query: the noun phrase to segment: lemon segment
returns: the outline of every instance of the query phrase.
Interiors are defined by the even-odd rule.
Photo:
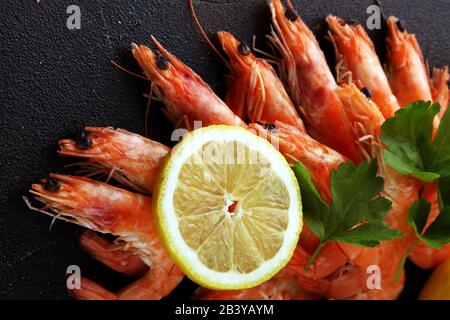
[[[270,278],[288,262],[295,248],[302,226],[301,198],[299,189],[295,176],[283,156],[267,141],[240,127],[224,126],[210,126],[192,132],[183,137],[183,141],[173,149],[160,172],[154,197],[155,214],[159,233],[163,244],[173,259],[186,275],[199,284],[212,289],[239,289],[248,288],[259,284]]]

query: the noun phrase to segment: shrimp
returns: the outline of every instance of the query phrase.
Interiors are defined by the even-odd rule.
[[[395,113],[399,108],[399,104],[391,89],[389,82],[376,53],[373,43],[361,25],[349,25],[343,19],[329,15],[326,19],[330,29],[329,35],[334,45],[337,63],[336,68],[336,75],[339,83],[349,83],[354,82],[367,89],[366,93],[371,96],[385,118],[393,117]]]
[[[391,87],[401,107],[405,106],[411,102],[419,100],[432,101],[432,97],[428,75],[422,53],[417,41],[415,35],[407,33],[403,28],[399,28],[399,19],[392,16],[387,19],[388,32],[387,43],[388,47],[387,54],[388,65],[387,70]]]
[[[404,234],[401,238],[385,241],[375,248],[362,248],[356,249],[351,245],[339,243],[340,247],[351,256],[353,255],[353,262],[364,267],[374,264],[379,266],[383,276],[382,281],[383,288],[389,288],[391,293],[400,293],[404,279],[395,283],[396,271],[401,264],[402,259],[413,245],[416,237],[408,224],[408,211],[411,206],[418,198],[418,181],[411,177],[401,175],[388,166],[384,160],[382,152],[383,146],[380,139],[381,127],[385,119],[374,102],[363,95],[355,85],[344,85],[336,91],[343,103],[357,135],[361,137],[360,147],[365,158],[376,157],[378,164],[378,173],[384,180],[382,195],[392,201],[392,211],[387,214],[387,224],[393,229],[401,230]],[[395,298],[395,295],[390,297]]]
[[[239,43],[230,32],[221,31],[217,33],[223,49],[231,60],[226,64],[231,71],[228,81],[228,89],[225,101],[230,108],[242,119],[247,119],[251,122],[255,122],[259,121],[273,123],[277,120],[295,127],[304,133],[305,129],[303,122],[298,114],[283,85],[277,76],[273,67],[264,60],[256,58],[245,43]]]
[[[442,106],[438,117],[441,118],[447,107],[448,103],[448,88],[447,84],[448,78],[448,67],[440,69],[434,68],[431,80],[429,77],[427,64],[424,60],[420,47],[414,34],[410,34],[401,26],[399,26],[399,19],[392,16],[387,19],[388,31],[388,36],[387,40],[388,48],[388,75],[391,87],[399,102],[402,107],[406,106],[408,103],[420,100],[437,102]]]
[[[49,178],[32,185],[30,192],[41,202],[45,205],[43,209],[34,209],[58,219],[77,224],[97,232],[108,233],[118,236],[117,242],[123,246],[116,245],[115,250],[127,251],[117,255],[107,251],[112,248],[110,244],[101,240],[95,235],[85,233],[81,240],[84,244],[84,248],[91,248],[90,252],[115,270],[134,275],[141,273],[145,270],[140,262],[130,256],[136,256],[149,267],[140,279],[116,293],[111,292],[90,280],[82,277],[80,289],[69,289],[70,296],[79,299],[159,299],[170,293],[181,281],[184,275],[168,256],[158,238],[152,218],[152,202],[151,198],[128,191],[86,178],[56,174],[51,174]]]
[[[185,124],[188,129],[192,129],[194,121],[202,120],[202,126],[207,126],[219,123],[227,125],[234,125],[246,127],[245,123],[228,108],[228,107],[198,75],[169,52],[152,36],[151,38],[159,51],[154,52],[144,45],[139,45],[133,44],[132,52],[135,58],[154,87],[154,91],[159,100],[165,104],[162,110],[171,122],[176,126]]]
[[[438,117],[434,119],[434,127],[436,131],[439,124],[439,119],[445,111],[448,103],[448,88],[446,82],[448,78],[448,68],[433,70],[433,79],[429,80],[426,64],[424,61],[420,48],[415,36],[410,34],[399,25],[399,20],[395,17],[390,16],[387,20],[389,34],[387,39],[388,47],[388,74],[390,78],[390,82],[395,94],[403,107],[410,103],[419,100],[440,102],[441,108]],[[422,268],[434,268],[448,256],[450,255],[450,245],[444,245],[441,250],[434,249],[424,244],[423,242],[419,242],[410,257],[415,264]],[[436,187],[434,183],[426,183],[423,195],[432,205],[430,214],[426,224],[428,225],[432,223],[439,213],[438,198]]]
[[[362,159],[354,142],[356,138],[350,128],[341,102],[335,92],[337,84],[328,66],[324,55],[313,34],[295,12],[290,1],[288,7],[285,11],[280,0],[271,0],[270,5],[273,27],[271,35],[268,37],[272,44],[278,49],[282,56],[281,67],[281,76],[294,103],[298,106],[302,106],[301,113],[311,135],[319,141],[336,150],[357,163]]]
[[[87,127],[83,131],[80,137],[74,140],[70,139],[60,139],[59,144],[60,149],[59,152],[61,155],[79,157],[88,159],[85,163],[77,163],[88,172],[88,176],[95,175],[101,173],[106,174],[122,184],[142,193],[151,193],[154,183],[154,179],[159,168],[161,161],[168,153],[170,149],[162,144],[159,143],[122,129],[115,129],[108,127],[103,128],[95,127]]]

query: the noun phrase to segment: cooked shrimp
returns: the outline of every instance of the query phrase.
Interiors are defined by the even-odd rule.
[[[230,32],[220,31],[218,36],[224,50],[230,59],[227,65],[231,72],[227,84],[228,91],[225,101],[230,108],[241,118],[250,122],[255,122],[260,121],[273,123],[277,120],[292,126],[303,132],[305,131],[304,125],[285,89],[282,83],[277,76],[273,67],[264,60],[256,58],[245,43],[239,43]]]
[[[388,31],[387,44],[388,45],[387,56],[388,63],[387,72],[392,90],[396,97],[401,107],[405,106],[409,103],[419,100],[432,101],[432,96],[426,67],[421,50],[414,34],[409,34],[402,28],[398,27],[399,19],[391,16],[387,20]]]
[[[74,156],[88,159],[85,163],[79,163],[80,166],[87,170],[89,176],[95,175],[100,173],[105,174],[125,185],[130,187],[134,190],[144,193],[151,193],[152,191],[155,176],[162,160],[168,153],[170,149],[159,143],[122,129],[91,127],[87,127],[79,138],[74,140],[70,139],[62,139],[58,142],[60,147],[59,154],[66,156]]]
[[[415,36],[409,33],[401,27],[399,27],[399,19],[390,16],[387,20],[389,35],[387,39],[388,47],[388,74],[390,77],[390,82],[394,92],[403,107],[410,103],[419,100],[440,102],[441,108],[438,117],[439,119],[445,111],[448,103],[448,89],[447,85],[448,73],[448,68],[433,70],[433,78],[430,83],[428,76],[427,66],[424,60],[420,48]],[[410,257],[413,262],[420,267],[425,268],[432,268],[436,266],[446,258],[450,253],[450,245],[445,245],[443,249],[439,250],[428,247],[423,242],[419,242]],[[425,188],[424,197],[432,203],[431,211],[427,223],[429,226],[439,214],[437,190],[434,183],[428,183]],[[436,118],[433,126],[437,129],[439,122]]]
[[[366,158],[376,157],[378,161],[378,173],[384,180],[382,195],[392,201],[392,211],[387,214],[387,223],[391,228],[401,230],[404,234],[401,238],[385,241],[375,248],[356,248],[352,245],[338,244],[349,256],[353,255],[353,262],[364,267],[374,264],[379,266],[383,275],[382,284],[383,288],[391,288],[392,293],[399,292],[403,282],[399,281],[395,284],[396,271],[406,253],[414,244],[415,236],[408,224],[408,210],[418,197],[418,184],[415,178],[400,175],[385,163],[382,152],[383,147],[380,138],[381,125],[384,121],[384,117],[373,102],[362,94],[355,85],[345,85],[336,91],[344,105],[350,119],[354,125],[355,133],[362,138],[360,147]]]
[[[360,162],[361,158],[355,143],[355,138],[344,113],[342,105],[335,92],[337,85],[328,66],[324,55],[312,33],[296,13],[289,2],[289,7],[285,10],[280,0],[271,0],[270,5],[272,16],[273,29],[269,39],[282,55],[281,68],[281,75],[295,104],[302,107],[302,115],[307,125],[309,132],[313,137],[356,162]]]
[[[442,106],[438,116],[440,119],[447,108],[448,104],[449,91],[447,83],[449,76],[447,66],[443,68],[433,68],[431,80],[429,79],[428,66],[423,57],[420,47],[414,34],[409,34],[403,27],[399,27],[399,19],[391,16],[387,19],[388,31],[389,32],[387,40],[388,48],[388,75],[392,89],[402,107],[406,106],[408,103],[420,100],[437,102]]]
[[[164,103],[163,111],[170,121],[177,126],[183,124],[189,129],[193,128],[193,122],[201,120],[203,126],[206,126],[219,123],[229,125],[236,125],[246,127],[245,123],[228,108],[228,107],[198,75],[169,52],[152,36],[151,38],[159,51],[154,52],[144,45],[139,45],[133,44],[133,55],[143,70],[145,74],[153,83],[156,96]]]
[[[155,227],[152,220],[152,211],[151,198],[85,178],[55,174],[51,174],[49,179],[33,185],[30,191],[40,201],[45,204],[44,208],[36,210],[65,221],[74,223],[95,231],[103,233],[110,233],[119,237],[117,241],[123,245],[122,250],[139,257],[149,268],[142,278],[116,293],[112,293],[84,277],[81,281],[81,289],[72,289],[68,291],[74,298],[93,299],[159,299],[170,293],[179,283],[183,278],[183,274],[170,259],[164,250],[157,236]],[[122,264],[131,262],[128,257],[115,260],[120,256],[108,257],[104,249],[108,250],[109,245],[97,238],[92,241],[96,242],[87,244],[90,239],[82,239],[85,247],[95,256],[116,270],[131,274],[137,274],[143,267],[139,263],[124,269]]]
[[[329,35],[335,47],[337,64],[336,71],[337,78],[339,83],[349,83],[354,82],[367,89],[366,93],[369,94],[378,107],[385,118],[393,117],[395,113],[399,108],[399,104],[390,87],[388,80],[377,55],[373,43],[361,25],[349,25],[343,19],[329,15],[326,19],[330,29]]]

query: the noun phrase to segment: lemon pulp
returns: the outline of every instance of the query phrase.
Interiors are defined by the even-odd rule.
[[[266,141],[243,129],[224,126],[213,126],[197,130],[184,138],[182,143],[173,151],[162,172],[161,182],[156,195],[156,209],[162,240],[171,255],[184,272],[195,281],[205,286],[216,289],[235,289],[253,286],[269,278],[287,263],[296,244],[301,227],[301,209],[299,189],[293,174],[284,158]]]

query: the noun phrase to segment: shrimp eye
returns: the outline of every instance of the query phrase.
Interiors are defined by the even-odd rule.
[[[59,189],[61,185],[59,181],[55,179],[51,178],[48,178],[45,183],[44,187],[47,191],[51,191],[51,192],[59,190]]]
[[[245,43],[244,44],[243,42],[238,45],[238,50],[241,54],[245,56],[249,55],[250,51],[250,50],[249,46]]]
[[[263,124],[263,125],[266,130],[273,131],[277,129],[277,128],[274,124],[270,123],[267,123]]]
[[[405,23],[405,21],[400,19],[399,21],[398,19],[396,23],[398,28],[401,32],[404,32],[406,28]]]
[[[92,145],[92,141],[89,139],[88,135],[84,129],[82,129],[80,133],[78,135],[76,139],[76,143],[79,149],[86,149],[90,147]]]
[[[298,19],[298,14],[294,8],[287,7],[285,13],[285,17],[289,20],[293,22],[294,21]]]
[[[168,68],[169,64],[168,60],[161,54],[159,52],[156,57],[156,64],[158,68],[162,70],[166,70]]]
[[[362,93],[369,99],[371,99],[372,95],[370,90],[368,88],[364,87],[360,89],[361,93]]]

